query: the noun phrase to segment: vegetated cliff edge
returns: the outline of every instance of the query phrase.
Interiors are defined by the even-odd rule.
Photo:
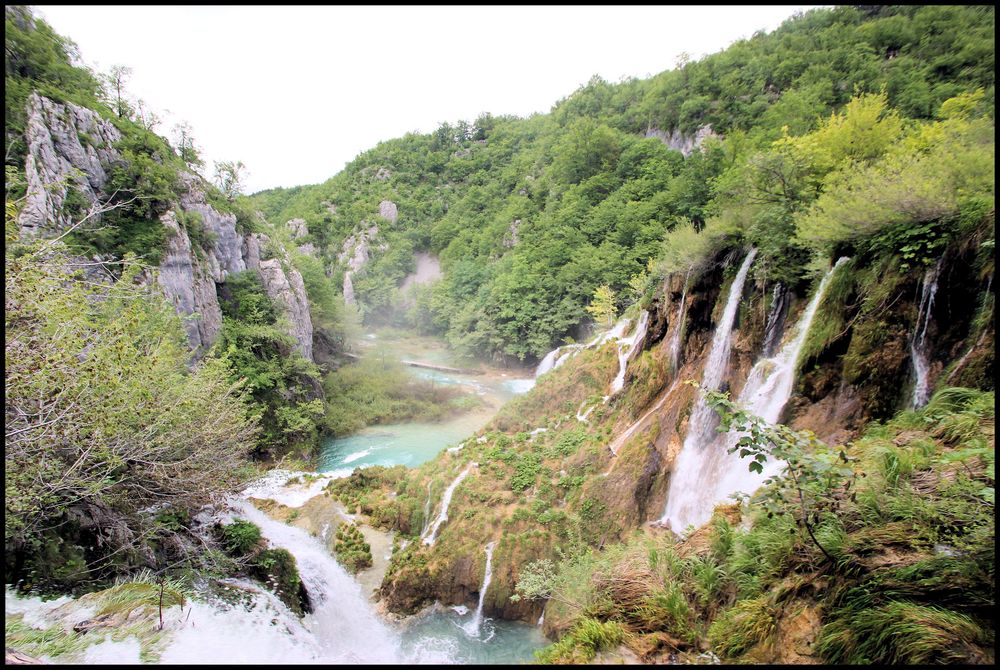
[[[207,201],[204,182],[197,175],[182,172],[179,198],[158,218],[168,233],[157,269],[157,281],[183,317],[192,350],[200,357],[216,341],[223,321],[216,287],[233,274],[253,269],[260,277],[268,294],[282,306],[288,334],[295,338],[297,351],[311,362],[313,329],[303,279],[288,260],[286,252],[263,233],[240,230],[235,213],[220,212]],[[28,185],[25,204],[18,219],[24,237],[60,235],[76,224],[93,208],[101,205],[113,195],[107,191],[111,173],[128,163],[115,146],[123,137],[119,131],[95,111],[70,103],[57,103],[35,93],[29,98],[25,174]],[[76,233],[81,236],[100,225],[99,215],[84,223]],[[190,228],[196,229],[198,238],[192,243]],[[147,282],[154,274],[147,273]]]

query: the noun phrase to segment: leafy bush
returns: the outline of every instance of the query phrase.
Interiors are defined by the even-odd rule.
[[[261,529],[251,522],[243,519],[237,519],[232,523],[221,527],[220,532],[223,544],[230,553],[236,556],[244,556],[250,553],[261,542]]]

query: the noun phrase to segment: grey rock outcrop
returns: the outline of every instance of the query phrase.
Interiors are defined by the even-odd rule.
[[[286,269],[278,258],[260,261],[259,272],[267,294],[281,309],[289,324],[290,330],[289,334],[297,340],[296,349],[307,359],[312,361],[312,343],[313,331],[304,284],[300,273],[289,264]]]
[[[161,261],[157,281],[183,319],[191,349],[199,356],[215,341],[221,328],[222,314],[217,298],[215,282],[194,254],[188,234],[178,223],[174,211],[169,211],[160,220],[170,232],[166,250]]]
[[[119,131],[95,112],[71,103],[60,104],[33,93],[28,100],[26,130],[27,154],[25,168],[27,191],[24,206],[17,220],[23,236],[28,237],[57,233],[73,223],[65,207],[69,186],[76,190],[88,207],[98,202],[98,195],[107,183],[110,169],[122,158],[113,145],[122,138]]]
[[[301,275],[287,263],[287,271],[278,260],[261,260],[262,248],[272,244],[265,234],[240,232],[234,214],[220,212],[208,203],[201,177],[182,171],[179,198],[160,219],[168,235],[155,282],[182,317],[190,348],[200,358],[217,339],[223,322],[216,288],[234,274],[253,269],[259,273],[269,296],[278,303],[285,316],[289,334],[295,338],[297,351],[312,361],[312,327],[308,300]],[[69,183],[81,196],[87,207],[107,198],[106,187],[111,169],[123,160],[112,144],[122,139],[118,130],[94,111],[69,103],[62,104],[32,93],[27,107],[27,152],[25,169],[28,183],[26,202],[18,220],[22,232],[26,237],[55,235],[72,223],[66,204]],[[188,216],[196,214],[206,235],[205,247],[195,249],[187,230],[178,218],[180,212]],[[82,268],[95,271],[101,264],[80,258]],[[152,282],[153,273],[145,273],[145,281]],[[308,233],[302,220],[302,236]],[[361,255],[367,260],[367,246]]]
[[[396,205],[394,202],[387,200],[380,201],[379,210],[379,216],[389,221],[390,223],[395,224],[398,217],[398,210]]]
[[[291,231],[293,239],[297,240],[303,238],[309,234],[307,223],[304,219],[298,218],[293,218],[286,223],[286,225]]]
[[[338,262],[346,264],[346,269],[344,277],[343,292],[345,303],[350,304],[356,304],[351,275],[359,270],[366,264],[370,257],[371,243],[378,235],[379,229],[377,224],[367,224],[362,221],[362,230],[349,236],[343,243],[342,250],[338,257]],[[378,250],[383,250],[386,248],[383,244]]]
[[[670,133],[657,129],[648,129],[645,134],[645,138],[655,138],[659,139],[670,148],[680,152],[687,158],[694,150],[700,148],[705,141],[710,138],[721,138],[713,130],[710,124],[702,125],[694,134],[686,134],[675,128]]]

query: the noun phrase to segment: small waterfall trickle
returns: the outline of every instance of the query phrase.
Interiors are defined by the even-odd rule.
[[[610,395],[615,395],[623,389],[624,385],[624,380],[628,363],[636,353],[636,346],[644,339],[648,327],[649,311],[642,310],[634,332],[630,337],[618,340],[618,349],[619,371],[612,383]]]
[[[453,494],[456,488],[476,464],[471,462],[445,490],[442,499],[440,512],[426,532],[426,536],[422,536],[422,540],[425,545],[432,546],[435,542],[437,533],[440,527],[448,518],[447,512]]]
[[[561,348],[563,347],[557,347],[545,355],[536,368],[535,373],[535,377],[536,379],[547,372],[553,369],[555,362]]]
[[[672,528],[679,530],[687,525],[686,520],[683,526],[678,527],[678,510],[683,510],[696,503],[702,491],[692,490],[700,470],[703,446],[709,442],[717,421],[716,413],[708,406],[703,397],[699,396],[690,415],[687,434],[675,464],[666,507],[661,523],[673,520]],[[727,367],[731,345],[732,329],[746,277],[757,251],[754,247],[747,255],[731,285],[722,316],[715,330],[711,348],[703,373],[702,386],[707,389],[717,390]]]
[[[686,308],[686,295],[691,271],[689,270],[686,275],[678,308],[677,319],[677,323],[669,345],[670,363],[670,368],[672,373],[676,373],[679,368],[680,360],[680,348]]]
[[[728,367],[731,347],[733,325],[743,291],[746,277],[757,252],[755,247],[748,253],[731,285],[723,313],[713,335],[712,345],[703,373],[702,386],[707,389],[717,390]],[[692,448],[699,448],[710,440],[717,424],[717,416],[700,395],[689,418],[687,435],[681,453],[681,457]]]
[[[761,356],[766,357],[773,355],[781,340],[784,321],[788,306],[787,291],[781,282],[775,284],[772,296],[772,304],[767,318]]]
[[[492,557],[496,542],[490,542],[485,546],[486,563],[484,577],[479,594],[479,601],[473,619],[462,628],[471,637],[479,637],[483,618],[483,609],[485,597],[492,578]]]
[[[784,464],[774,459],[766,461],[762,475],[748,471],[746,462],[739,458],[738,453],[729,454],[728,450],[742,435],[734,430],[724,435],[717,435],[697,452],[697,461],[688,458],[684,471],[676,466],[668,497],[667,509],[660,523],[667,523],[676,532],[680,532],[689,525],[700,526],[710,519],[714,507],[737,491],[754,492],[764,480],[780,471]],[[794,329],[794,335],[774,357],[759,359],[751,371],[736,403],[770,423],[776,422],[790,396],[800,356],[813,320],[834,272],[849,259],[844,256],[824,276]],[[689,446],[685,440],[684,450]]]
[[[926,340],[927,328],[931,319],[931,313],[938,285],[938,277],[943,259],[942,256],[935,265],[926,271],[923,280],[923,285],[914,332],[910,336],[910,355],[914,376],[914,388],[910,404],[911,409],[918,409],[927,403],[930,397],[928,376],[929,368],[929,353]]]

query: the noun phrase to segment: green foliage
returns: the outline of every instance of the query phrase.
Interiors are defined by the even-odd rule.
[[[251,522],[243,519],[237,519],[232,523],[221,527],[220,533],[223,545],[233,555],[238,557],[247,555],[260,543],[261,537],[260,528]]]
[[[598,651],[614,647],[625,639],[625,630],[617,622],[603,622],[590,618],[584,618],[578,622],[571,632],[556,643],[535,653],[537,661],[542,664],[563,663],[585,663],[592,660]]]
[[[839,617],[833,622],[824,626],[817,641],[817,650],[828,662],[840,664],[897,664],[968,663],[975,644],[984,646],[992,644],[992,634],[984,629],[968,616],[937,607],[904,602],[891,602],[884,606],[854,611],[847,617]]]
[[[323,403],[316,397],[315,380],[320,375],[314,364],[303,358],[295,349],[295,341],[278,324],[278,310],[266,292],[257,273],[249,271],[228,276],[220,304],[223,314],[222,331],[212,350],[226,363],[234,380],[241,380],[251,395],[254,411],[260,420],[261,432],[256,449],[258,454],[281,454],[299,446],[310,451],[318,441],[318,427],[324,416]]]
[[[108,286],[83,280],[58,243],[37,244],[16,258],[6,257],[6,379],[5,536],[9,548],[32,553],[48,528],[71,532],[65,514],[98,512],[106,532],[99,547],[91,537],[79,543],[94,548],[87,556],[88,564],[96,561],[95,571],[108,566],[100,559],[104,554],[140,545],[143,540],[141,510],[168,498],[176,509],[194,509],[239,487],[238,469],[256,435],[256,422],[248,413],[246,390],[230,380],[222,363],[210,358],[189,370],[184,333],[173,307],[149,286],[134,283],[140,268],[126,258],[122,279]]]
[[[305,593],[297,567],[295,557],[288,550],[281,548],[263,550],[255,556],[253,564],[254,574],[266,584],[270,586],[282,601],[296,614],[302,615],[307,608],[308,599],[304,597]]]
[[[352,574],[372,566],[371,549],[360,530],[356,525],[349,523],[342,523],[337,527],[334,551],[339,561]]]
[[[415,378],[392,356],[383,358],[378,352],[356,363],[348,364],[329,374],[324,381],[325,396],[336,400],[327,407],[324,425],[327,431],[335,436],[354,432],[368,425],[397,422],[406,420],[437,421],[456,411],[463,411],[469,407],[453,402],[462,394],[459,390]]]
[[[742,600],[735,606],[722,613],[711,625],[708,632],[708,638],[714,650],[724,657],[738,657],[757,644],[768,644],[773,643],[777,627],[775,608],[770,603],[768,597],[762,596],[752,599]]]

